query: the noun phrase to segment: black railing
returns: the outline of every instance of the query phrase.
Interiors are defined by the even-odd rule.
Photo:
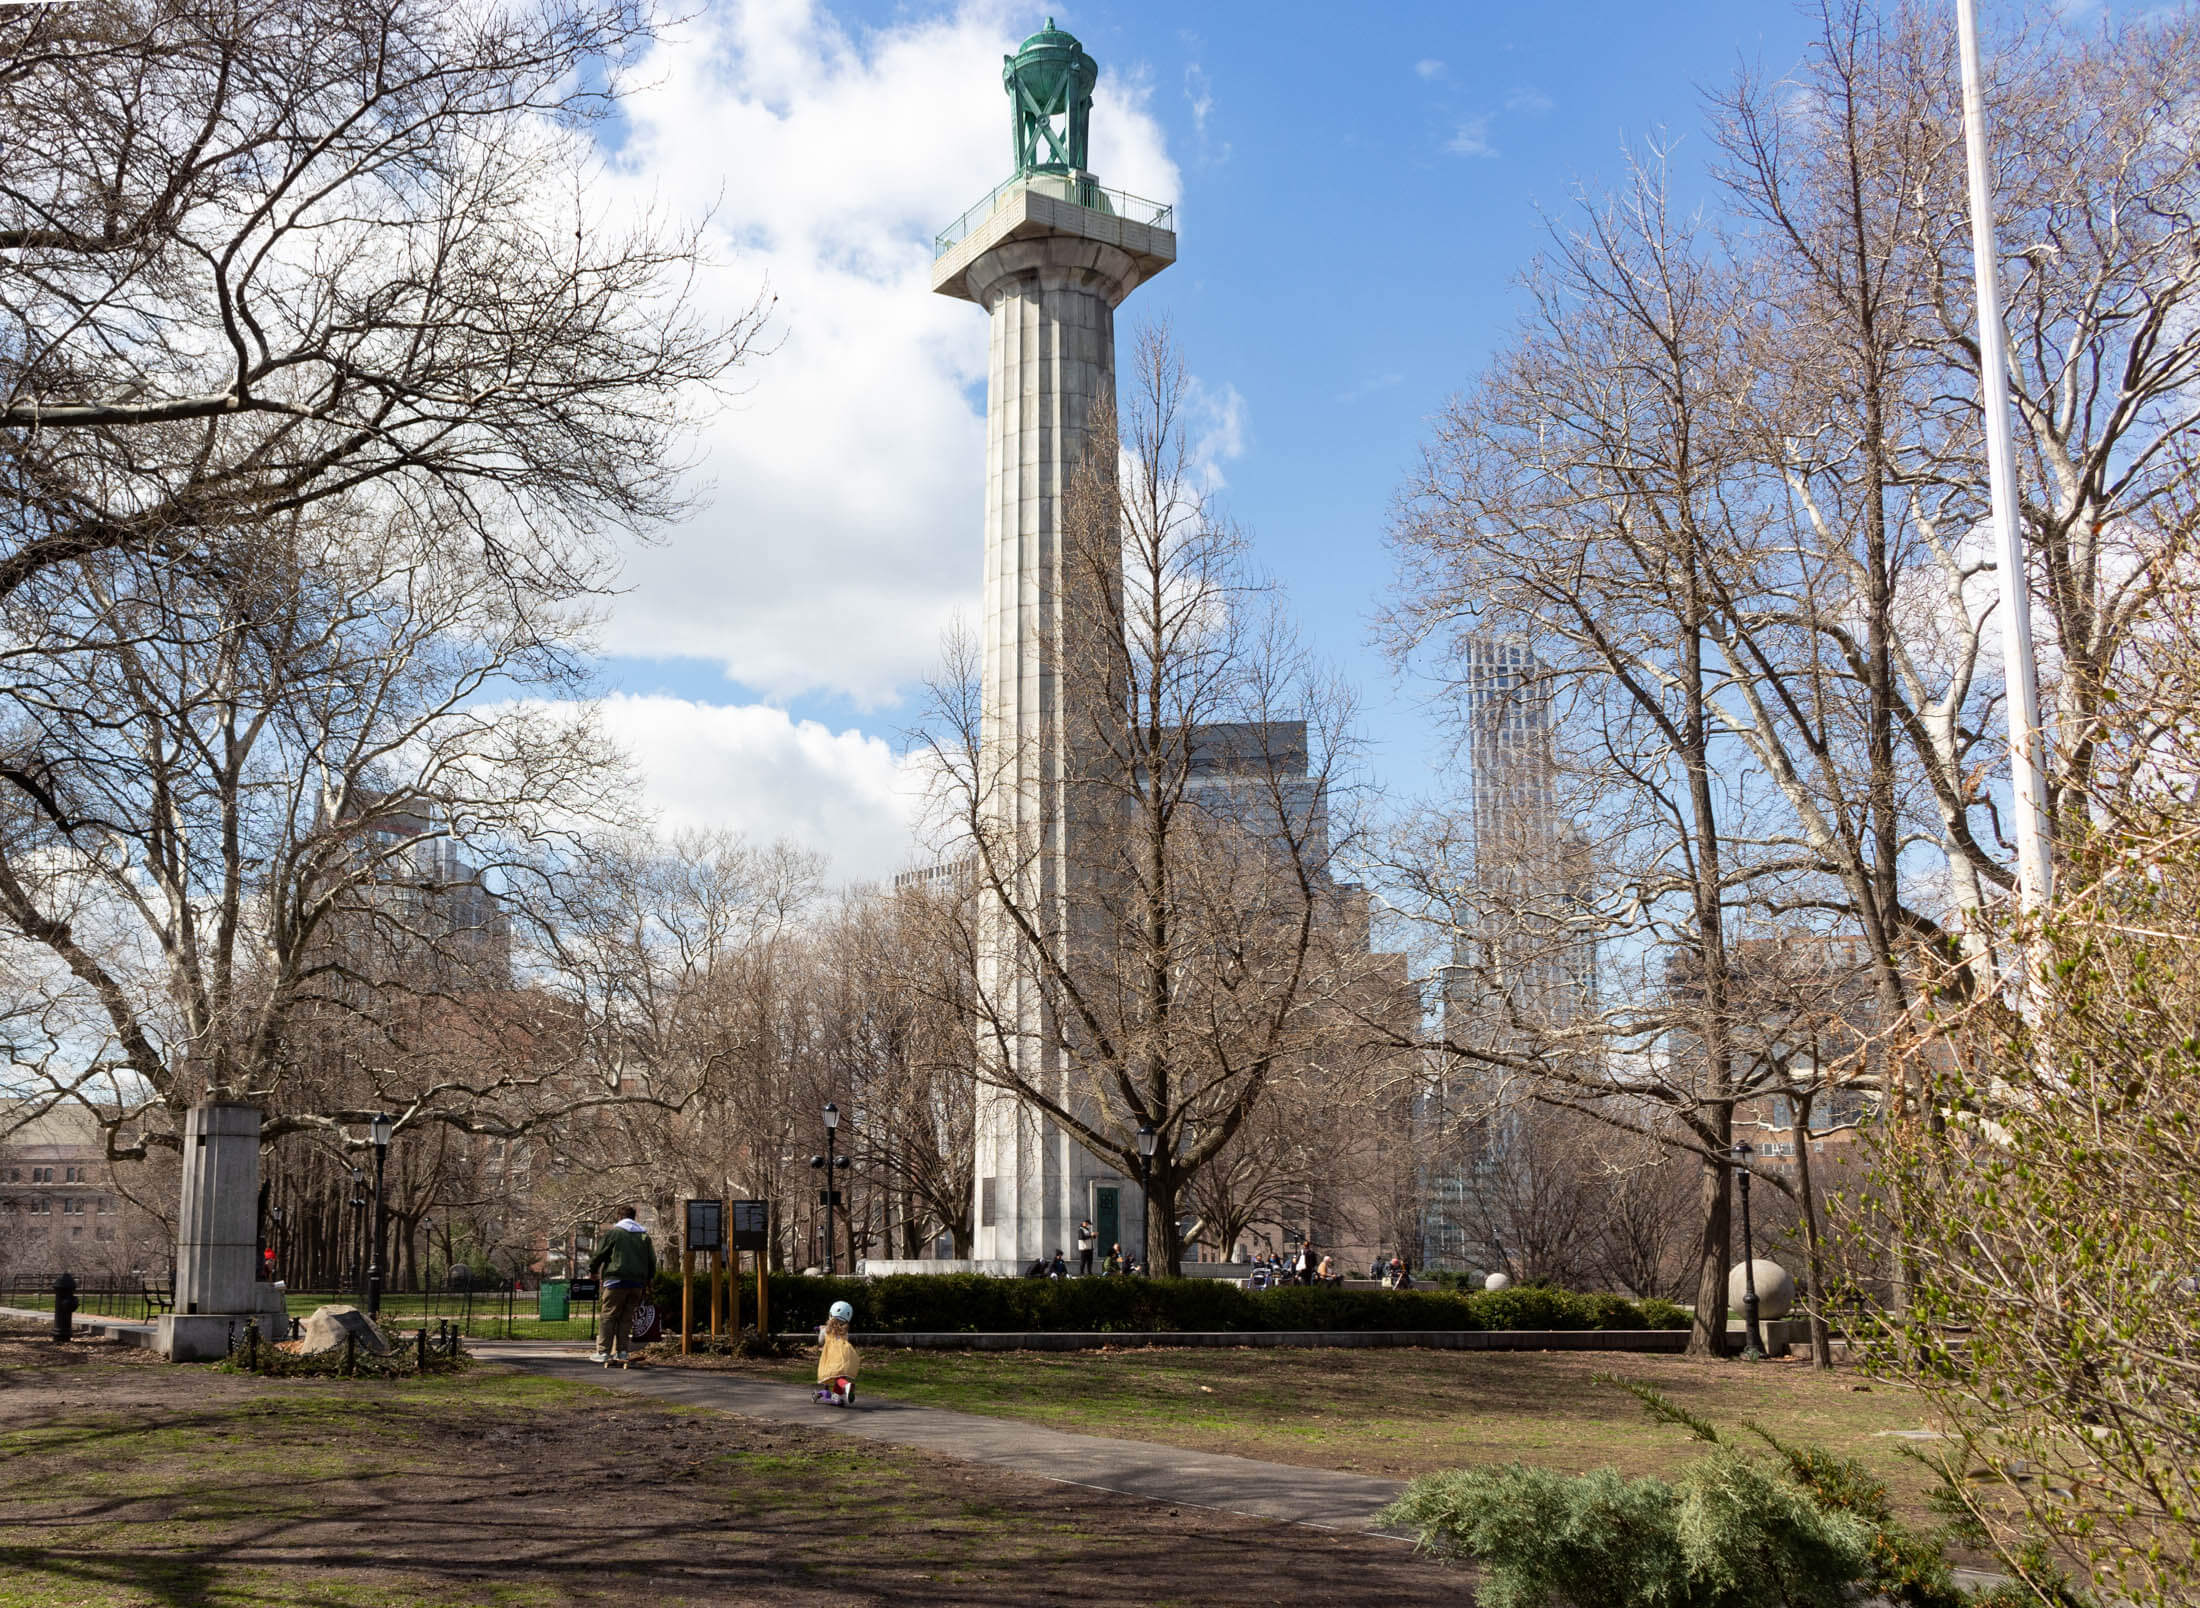
[[[168,1286],[126,1276],[78,1275],[76,1284],[77,1316],[141,1320],[167,1307]],[[50,1312],[54,1297],[54,1279],[51,1275],[36,1279],[14,1278],[0,1282],[0,1305]]]
[[[410,1326],[422,1321],[446,1321],[471,1338],[512,1338],[518,1317],[533,1314],[534,1292],[520,1292],[508,1280],[488,1288],[416,1292],[392,1291],[383,1293],[383,1316]],[[77,1275],[77,1319],[98,1318],[145,1321],[171,1309],[172,1289],[168,1284],[123,1276]],[[37,1278],[13,1277],[0,1281],[0,1306],[50,1313],[53,1305],[53,1275]],[[295,1316],[325,1304],[359,1306],[357,1289],[308,1290],[285,1287],[286,1304]]]

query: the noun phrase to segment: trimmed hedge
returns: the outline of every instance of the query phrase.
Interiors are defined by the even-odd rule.
[[[1687,1313],[1669,1302],[1532,1287],[1493,1292],[1367,1291],[1288,1286],[1256,1293],[1225,1280],[1128,1278],[1036,1279],[963,1274],[831,1277],[778,1273],[770,1276],[772,1328],[783,1333],[821,1325],[833,1300],[846,1300],[856,1309],[855,1329],[871,1332],[1566,1330],[1673,1329],[1688,1327]],[[660,1275],[656,1298],[668,1329],[677,1328],[680,1296],[677,1276]],[[755,1323],[753,1278],[743,1288],[742,1323]]]

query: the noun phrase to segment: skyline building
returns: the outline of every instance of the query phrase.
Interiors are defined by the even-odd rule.
[[[1441,998],[1446,1040],[1518,1051],[1595,1011],[1597,1002],[1595,938],[1587,932],[1588,856],[1584,835],[1560,808],[1549,680],[1528,639],[1512,633],[1475,633],[1465,643],[1461,700],[1466,720],[1469,862]],[[1446,1065],[1418,1115],[1426,1156],[1421,1183],[1423,1255],[1435,1266],[1502,1266],[1502,1247],[1487,1242],[1492,1213],[1484,1196],[1523,1139],[1516,1095],[1463,1056]]]

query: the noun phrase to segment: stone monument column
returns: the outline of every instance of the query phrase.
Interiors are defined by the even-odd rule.
[[[1061,500],[1084,455],[1094,402],[1115,396],[1113,311],[1136,287],[1175,260],[1171,210],[1103,190],[1085,168],[1085,134],[1096,67],[1073,38],[1050,25],[1007,60],[1004,76],[1014,108],[1018,173],[940,240],[932,288],[985,307],[990,317],[986,475],[982,769],[991,784],[988,812],[995,843],[1017,846],[1024,909],[1040,912],[1057,942],[1077,925],[1078,835],[1097,824],[1081,820],[1068,783],[1083,772],[1075,700],[1104,694],[1104,656],[1067,639],[1067,612]],[[1144,1240],[1136,1184],[1087,1152],[1039,1110],[981,1079],[976,1124],[975,1260],[1009,1271],[1069,1244],[1079,1219],[1105,1220],[1095,1190],[1113,1190],[1125,1246]],[[981,1041],[980,1058],[1010,1057],[1017,1079],[1068,1105],[1078,1098],[1018,941],[998,903],[981,904],[980,982],[1012,1027],[1009,1044]],[[1091,677],[1096,685],[1063,686],[1065,670]]]
[[[232,1330],[241,1331],[248,1317],[260,1318],[264,1331],[276,1309],[268,1287],[257,1280],[260,1110],[242,1104],[210,1103],[192,1107],[186,1115],[173,1310],[157,1320],[157,1348],[176,1362],[225,1356]]]

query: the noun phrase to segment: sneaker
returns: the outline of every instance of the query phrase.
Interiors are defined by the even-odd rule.
[[[590,1354],[588,1359],[591,1363],[604,1364],[611,1360],[610,1356],[606,1351],[599,1350]]]

